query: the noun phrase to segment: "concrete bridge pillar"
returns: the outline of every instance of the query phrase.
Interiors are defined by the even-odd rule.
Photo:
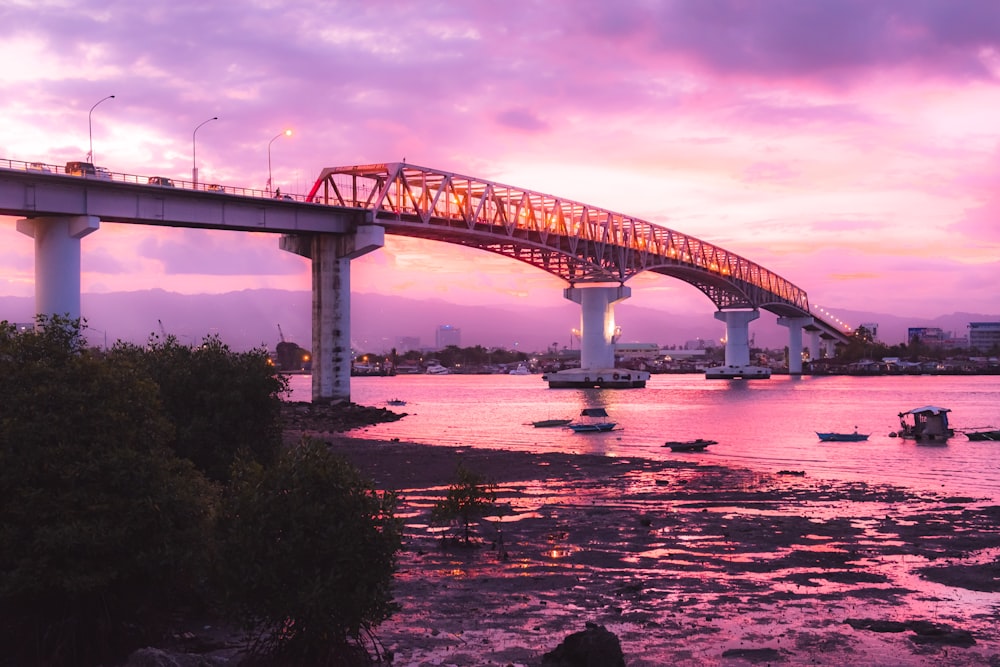
[[[779,317],[777,323],[781,326],[785,326],[789,328],[789,336],[788,367],[790,375],[801,375],[802,371],[802,331],[804,327],[811,325],[814,321],[812,317]]]
[[[564,290],[564,297],[581,305],[581,369],[613,369],[615,364],[613,341],[615,330],[615,323],[613,309],[614,304],[631,296],[631,289],[623,284],[616,287],[589,286],[585,287],[571,287]]]
[[[821,350],[820,333],[818,330],[813,330],[809,332],[810,340],[810,357],[814,360],[822,358]]]
[[[18,231],[35,239],[35,314],[67,316],[73,320],[81,318],[81,238],[99,229],[101,221],[95,216],[82,215],[29,218],[17,220],[16,227]]]
[[[312,401],[317,403],[350,402],[351,349],[350,344],[350,260],[382,247],[384,243],[384,228],[376,225],[363,225],[353,233],[341,234],[286,235],[281,237],[280,244],[281,249],[312,259]]]
[[[749,331],[749,323],[759,318],[760,314],[758,310],[727,310],[714,313],[715,318],[726,323],[725,366],[730,367],[742,367],[750,365]]]

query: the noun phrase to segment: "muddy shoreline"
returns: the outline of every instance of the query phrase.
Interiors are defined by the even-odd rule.
[[[301,422],[286,432],[289,437],[318,436],[362,470],[381,489],[399,491],[407,530],[394,594],[402,609],[377,632],[396,665],[535,665],[567,635],[583,629],[588,620],[618,634],[629,666],[781,664],[950,665],[1000,665],[1000,506],[984,499],[947,497],[882,486],[812,479],[807,471],[791,470],[773,475],[690,462],[449,447],[359,439]],[[479,523],[477,549],[443,548],[440,529],[428,525],[428,510],[450,482],[459,463],[499,483],[502,515]]]

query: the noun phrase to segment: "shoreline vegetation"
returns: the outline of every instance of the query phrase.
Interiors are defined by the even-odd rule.
[[[1000,590],[1000,508],[994,499],[948,497],[879,485],[812,479],[806,469],[773,474],[686,462],[457,447],[352,438],[349,430],[404,417],[405,413],[350,404],[327,406],[288,402],[284,407],[285,442],[320,438],[384,490],[398,491],[406,526],[393,593],[400,608],[375,634],[398,665],[535,665],[565,637],[593,623],[618,635],[629,666],[783,664],[1000,665],[1000,628],[997,603]],[[442,533],[429,523],[430,512],[461,465],[497,483],[501,515],[479,522],[477,549],[443,548]]]

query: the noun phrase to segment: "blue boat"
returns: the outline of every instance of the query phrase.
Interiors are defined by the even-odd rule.
[[[855,427],[855,431],[852,433],[822,432],[816,432],[820,440],[826,442],[851,442],[864,441],[868,439],[870,434],[862,434],[857,431],[857,427]]]
[[[617,422],[603,421],[590,421],[567,425],[575,432],[580,433],[607,432],[613,430]],[[607,411],[603,408],[587,408],[581,411],[581,416],[585,417],[594,418],[608,417]]]

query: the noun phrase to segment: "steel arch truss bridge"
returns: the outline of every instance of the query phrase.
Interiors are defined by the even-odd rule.
[[[569,284],[623,282],[643,271],[652,271],[686,281],[705,293],[718,309],[763,308],[784,316],[796,316],[810,313],[805,291],[756,263],[700,239],[629,216],[574,201],[480,179],[412,165],[404,162],[325,168],[308,195],[308,200],[335,206],[363,208],[371,211],[373,223],[383,226],[390,233],[469,246],[493,252],[525,262],[566,280]]]

